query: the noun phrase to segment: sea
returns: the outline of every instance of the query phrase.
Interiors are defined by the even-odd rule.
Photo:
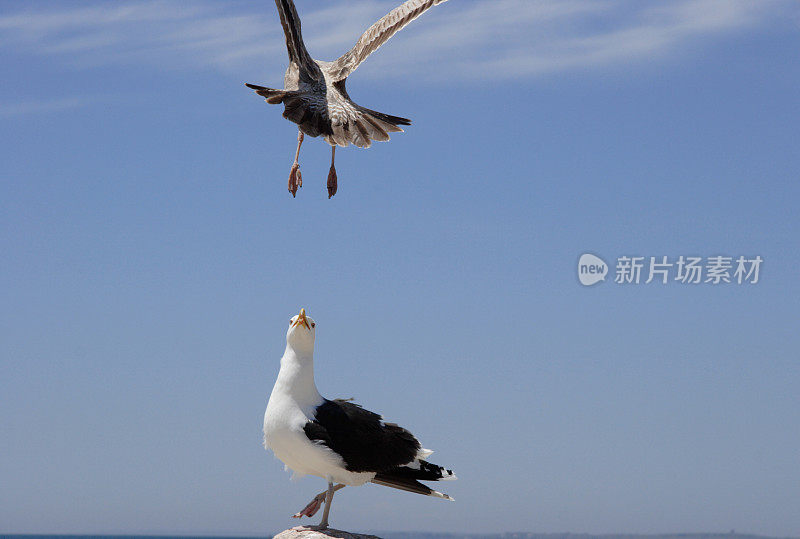
[[[680,533],[658,534],[598,534],[576,533],[552,533],[510,532],[491,534],[468,534],[450,533],[371,531],[364,530],[359,532],[378,536],[383,539],[800,539],[800,537],[772,537],[759,535],[739,533],[733,531],[722,533]],[[271,539],[273,535],[251,536],[227,536],[205,535],[192,536],[184,535],[125,535],[121,534],[99,535],[72,535],[0,534],[0,539],[182,539]]]
[[[183,535],[179,536],[169,535],[123,535],[119,534],[107,535],[52,535],[30,534],[0,534],[0,539],[271,539],[272,535],[256,536],[216,536],[212,535],[194,536]]]
[[[183,535],[179,536],[169,535],[123,535],[119,534],[107,535],[52,535],[30,534],[0,534],[0,539],[271,539],[272,535],[256,536],[216,536],[212,535],[194,536]]]

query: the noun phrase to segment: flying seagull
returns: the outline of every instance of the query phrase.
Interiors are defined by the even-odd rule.
[[[327,529],[329,513],[334,492],[347,485],[358,486],[371,482],[415,493],[451,500],[450,496],[434,490],[418,481],[456,480],[452,471],[426,461],[432,451],[425,449],[411,433],[398,425],[384,422],[381,416],[347,400],[328,400],[321,396],[315,385],[313,371],[313,357],[315,337],[315,322],[302,310],[290,319],[286,339],[287,343],[277,379],[267,405],[264,421],[264,443],[296,476],[315,475],[327,480],[328,488],[316,496],[294,517],[313,516],[324,502],[325,507],[319,528]]]
[[[363,61],[396,33],[428,9],[447,0],[408,0],[390,12],[365,31],[353,48],[333,62],[315,60],[309,55],[302,38],[300,21],[293,0],[275,0],[285,36],[290,63],[284,78],[284,89],[274,89],[247,83],[245,84],[272,104],[284,103],[283,117],[299,125],[297,151],[289,174],[288,188],[294,197],[298,189],[303,184],[298,162],[300,149],[305,134],[314,137],[321,135],[332,148],[332,158],[327,184],[329,199],[337,192],[337,177],[334,163],[336,147],[352,144],[362,148],[368,148],[373,140],[386,142],[390,138],[388,133],[402,131],[401,125],[410,125],[410,120],[370,110],[353,102],[345,89],[346,79]]]

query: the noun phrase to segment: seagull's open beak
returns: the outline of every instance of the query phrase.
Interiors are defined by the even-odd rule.
[[[298,318],[293,325],[293,327],[297,326],[301,324],[305,326],[308,330],[310,327],[306,317],[305,310],[304,308],[301,308]]]

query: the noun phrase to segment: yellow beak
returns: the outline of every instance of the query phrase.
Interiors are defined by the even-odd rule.
[[[305,309],[301,308],[298,318],[293,325],[293,327],[303,324],[307,329],[310,329],[310,327],[306,317]]]

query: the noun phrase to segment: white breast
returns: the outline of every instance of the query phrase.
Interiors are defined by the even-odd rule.
[[[360,485],[374,478],[374,473],[359,473],[347,471],[345,462],[339,455],[329,448],[319,443],[311,441],[304,432],[305,425],[313,420],[316,409],[324,402],[315,385],[313,375],[313,356],[306,351],[304,355],[295,350],[287,343],[287,348],[281,360],[281,368],[269,399],[264,419],[264,446],[269,449],[290,469],[297,475],[315,475],[330,481],[352,485]]]
[[[309,474],[324,477],[334,468],[344,468],[344,464],[339,456],[326,447],[311,442],[305,434],[303,427],[310,419],[311,414],[305,412],[292,400],[272,394],[266,410],[264,421],[264,439],[265,447],[272,450],[276,456],[297,474]]]
[[[291,400],[272,395],[268,404],[264,420],[264,443],[296,476],[313,475],[321,477],[326,480],[349,485],[361,485],[371,480],[376,475],[370,472],[362,473],[347,471],[345,463],[339,455],[325,446],[311,441],[305,434],[303,427],[313,416],[313,412],[307,413]]]

